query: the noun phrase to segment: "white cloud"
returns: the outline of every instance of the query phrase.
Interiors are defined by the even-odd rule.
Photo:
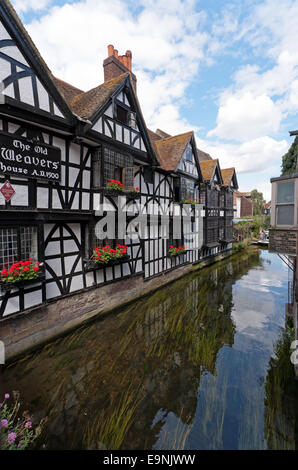
[[[221,92],[218,101],[218,111],[216,125],[204,140],[197,139],[198,146],[220,160],[221,168],[235,166],[239,174],[247,175],[247,181],[251,181],[251,175],[262,173],[268,181],[266,193],[270,187],[268,172],[277,168],[288,146],[287,141],[274,138],[285,118],[290,114],[298,112],[298,55],[296,43],[298,20],[298,1],[294,0],[256,2],[250,2],[244,7],[237,2],[231,4],[226,2],[221,11],[212,18],[209,12],[199,11],[196,0],[140,0],[136,2],[129,0],[81,0],[61,6],[53,6],[37,20],[31,22],[27,27],[38,48],[55,75],[84,90],[90,89],[103,81],[102,61],[107,55],[107,44],[114,44],[121,55],[129,48],[133,54],[133,69],[138,79],[138,94],[146,122],[154,130],[157,126],[172,134],[176,134],[192,129],[198,131],[199,127],[189,123],[182,113],[182,107],[186,102],[186,91],[190,84],[198,81],[201,67],[213,64],[216,73],[216,57],[224,53],[243,58],[249,49],[250,63],[239,66],[231,77],[231,85]],[[14,4],[20,13],[27,12],[30,8],[41,9],[51,4],[53,0],[15,0]],[[240,144],[228,143],[227,139],[239,140]],[[212,136],[217,136],[220,140],[212,141]],[[246,10],[241,17],[241,8]],[[203,120],[198,126],[206,125]]]
[[[217,118],[217,125],[208,135],[216,135],[225,139],[235,138],[240,141],[268,134],[273,135],[278,132],[283,118],[290,114],[298,113],[298,54],[296,45],[298,9],[298,1],[286,0],[282,2],[275,0],[268,0],[255,6],[235,34],[233,34],[230,42],[234,47],[240,39],[247,43],[255,53],[256,61],[263,57],[262,66],[252,63],[239,67],[233,76],[231,85],[221,93],[219,100],[219,108]]]
[[[265,172],[276,164],[277,161],[280,162],[281,156],[288,150],[288,143],[284,140],[278,141],[268,136],[264,136],[255,139],[249,140],[240,144],[218,143],[213,143],[213,142],[196,138],[198,147],[202,150],[211,154],[213,158],[219,158],[221,168],[236,167],[238,173],[244,173]]]
[[[13,3],[14,8],[15,8],[18,13],[25,13],[31,10],[42,10],[47,7],[52,3],[53,3],[53,0],[14,0]]]
[[[268,96],[264,95],[254,97],[251,92],[245,92],[242,96],[232,95],[225,99],[225,102],[219,108],[217,119],[217,127],[208,133],[208,136],[216,135],[225,139],[234,139],[238,141],[243,141],[265,135],[269,133],[274,133],[278,131],[282,115],[280,110]]]
[[[59,7],[55,6],[47,14],[27,25],[30,34],[55,75],[84,90],[89,89],[103,82],[102,60],[107,57],[107,45],[112,43],[121,55],[128,49],[132,49],[133,59],[133,71],[138,77],[138,93],[145,119],[149,125],[160,127],[165,124],[171,133],[178,128],[178,124],[187,125],[180,113],[180,106],[184,99],[186,89],[198,73],[199,66],[204,57],[209,35],[201,30],[200,26],[205,17],[203,12],[198,12],[194,0],[176,0],[169,2],[162,0],[152,0],[139,3],[137,11],[124,0],[85,0]],[[171,113],[170,119],[174,125],[168,126],[164,118],[168,109]],[[157,125],[157,116],[163,121]]]

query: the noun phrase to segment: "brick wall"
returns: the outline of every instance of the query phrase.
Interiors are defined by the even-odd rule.
[[[270,229],[269,234],[269,250],[274,252],[286,254],[296,256],[297,252],[297,230],[274,229]]]
[[[106,82],[119,76],[125,73],[130,72],[133,86],[135,91],[136,91],[136,86],[137,80],[135,75],[128,69],[117,59],[114,56],[106,58],[103,63],[104,71],[104,82]]]
[[[242,197],[241,200],[241,209],[240,216],[243,217],[248,217],[253,216],[253,205],[251,201],[244,197]]]

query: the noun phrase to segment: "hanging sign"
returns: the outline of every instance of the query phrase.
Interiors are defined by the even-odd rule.
[[[39,142],[32,142],[20,137],[0,132],[0,173],[16,176],[44,180],[60,182],[61,177],[61,149]]]
[[[15,190],[14,189],[9,181],[6,181],[0,190],[1,194],[2,194],[6,201],[7,202],[9,202],[14,195],[15,194]]]

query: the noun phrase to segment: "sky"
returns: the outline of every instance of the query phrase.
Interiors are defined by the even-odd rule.
[[[298,129],[298,49],[296,44],[298,27],[298,0],[237,1],[211,0],[12,0],[13,4],[35,43],[54,75],[86,91],[103,82],[103,61],[107,56],[107,46],[112,43],[122,56],[128,49],[132,51],[132,68],[138,79],[138,96],[147,125],[151,130],[161,129],[170,134],[178,134],[191,130],[195,131],[197,146],[219,160],[221,168],[236,167],[240,191],[260,190],[266,200],[270,200],[270,177],[280,176],[281,158],[293,142],[288,131]]]

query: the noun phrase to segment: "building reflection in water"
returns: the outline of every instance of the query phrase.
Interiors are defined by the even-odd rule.
[[[200,398],[200,382],[217,376],[217,360],[219,352],[224,347],[229,348],[234,344],[235,327],[231,314],[233,306],[233,285],[253,267],[260,264],[259,251],[247,256],[236,257],[232,260],[185,277],[147,297],[136,302],[121,312],[112,314],[46,346],[41,350],[7,369],[5,375],[7,388],[20,390],[25,401],[25,406],[34,411],[35,418],[39,419],[45,415],[49,416],[49,423],[45,440],[47,448],[130,449],[178,449],[189,448],[189,437],[194,428],[199,428],[201,448],[208,447],[209,432],[208,427],[212,416],[216,413],[216,436],[212,445],[223,447],[224,418],[226,404],[230,397],[224,395],[219,398],[212,395],[215,391],[211,385],[209,397]],[[196,419],[201,400],[205,405],[202,422],[198,423]],[[254,434],[254,426],[252,422],[249,432]]]

